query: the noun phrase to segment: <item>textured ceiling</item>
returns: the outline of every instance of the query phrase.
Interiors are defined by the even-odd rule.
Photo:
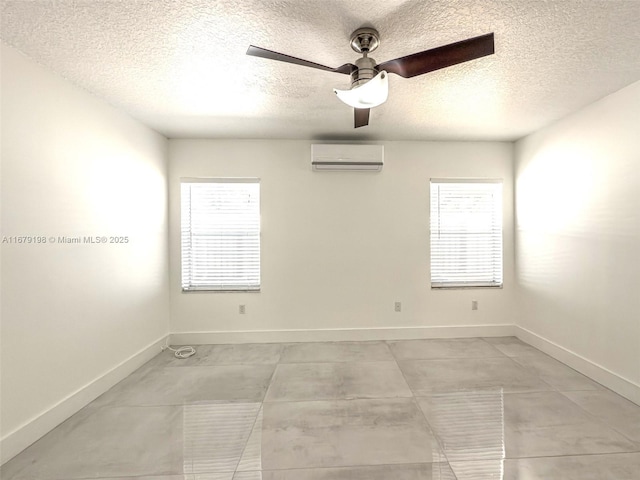
[[[14,1],[2,0],[2,40],[169,137],[284,138],[390,140],[459,139],[514,140],[631,83],[640,80],[640,1],[636,0],[478,0],[474,1],[328,0],[56,0]],[[334,67],[357,59],[349,44],[350,32],[364,25],[373,26],[381,33],[381,46],[371,55],[379,62],[494,31],[497,54],[411,79],[390,75],[390,99],[383,105],[372,110],[370,126],[353,130],[352,110],[334,97],[332,87],[347,88],[348,76],[246,56],[247,46],[252,44]]]

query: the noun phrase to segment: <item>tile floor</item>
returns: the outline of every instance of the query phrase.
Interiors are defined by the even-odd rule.
[[[70,480],[75,479],[126,480],[530,480],[640,480],[640,408],[514,337],[399,341],[199,346],[197,356],[181,361],[165,351],[2,467],[2,480]]]

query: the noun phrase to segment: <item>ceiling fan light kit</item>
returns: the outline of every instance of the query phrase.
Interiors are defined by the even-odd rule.
[[[334,89],[334,92],[342,102],[354,108],[362,109],[375,107],[380,105],[386,101],[388,97],[388,74],[383,70],[370,80],[367,80],[364,84],[353,87],[347,90]]]
[[[393,73],[405,78],[410,78],[495,53],[494,34],[491,33],[409,55],[378,64],[368,55],[380,45],[380,36],[374,28],[365,27],[357,30],[351,35],[350,44],[353,50],[363,55],[352,64],[348,63],[336,68],[333,68],[298,58],[250,45],[246,53],[250,55],[309,67],[351,76],[351,88],[347,90],[333,89],[338,98],[346,104],[354,108],[354,127],[358,128],[369,124],[370,109],[384,103],[388,97],[388,73]]]

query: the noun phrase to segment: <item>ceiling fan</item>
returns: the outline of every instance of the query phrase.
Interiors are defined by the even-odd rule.
[[[370,108],[380,105],[386,101],[388,92],[388,73],[394,73],[405,78],[409,78],[489,55],[494,53],[494,34],[491,33],[409,55],[377,64],[374,59],[367,56],[380,45],[380,37],[376,29],[365,27],[353,32],[350,42],[352,49],[363,56],[355,61],[355,65],[350,63],[334,68],[259,47],[250,45],[246,53],[248,55],[300,65],[336,73],[351,75],[351,88],[347,90],[334,90],[340,100],[354,108],[354,128],[365,126],[369,124]]]

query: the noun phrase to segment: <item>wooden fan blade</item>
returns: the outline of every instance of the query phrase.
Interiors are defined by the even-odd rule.
[[[428,50],[392,60],[379,64],[376,68],[380,71],[384,70],[388,72],[397,74],[405,78],[409,78],[468,61],[495,53],[494,44],[494,33],[484,35]]]
[[[369,122],[370,110],[369,108],[363,109],[354,108],[354,128],[358,128],[363,126],[367,126]]]
[[[345,64],[337,68],[333,68],[309,61],[277,52],[250,45],[246,53],[248,55],[299,65],[337,73],[341,73],[349,75],[357,68],[354,64]]]

